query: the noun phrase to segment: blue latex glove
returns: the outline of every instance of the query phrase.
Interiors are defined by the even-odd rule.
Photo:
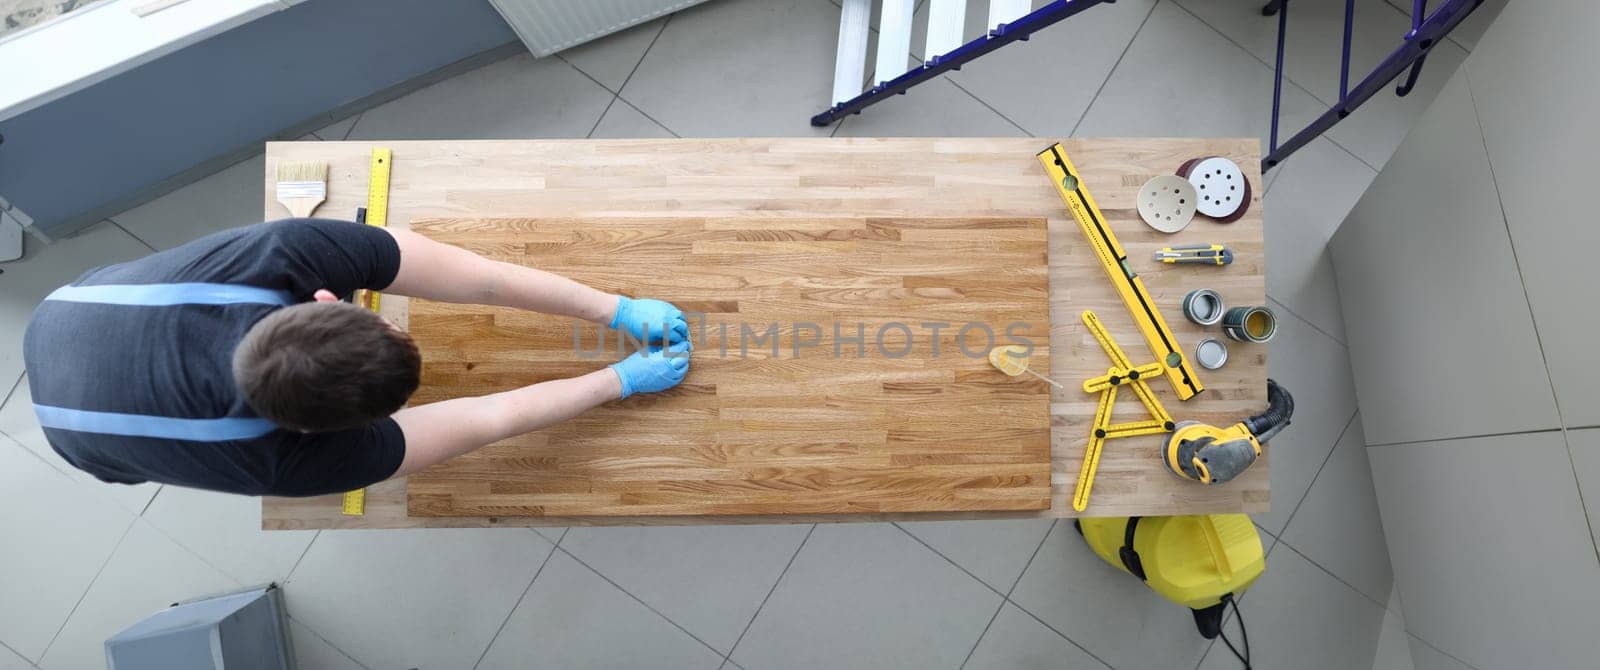
[[[686,339],[663,348],[658,345],[651,346],[646,350],[641,350],[610,366],[620,377],[622,390],[621,399],[638,392],[653,393],[670,389],[684,380],[688,369],[691,346]]]
[[[670,342],[686,341],[688,337],[688,326],[682,311],[669,303],[654,299],[634,299],[620,295],[616,314],[609,325],[611,329],[624,330],[645,342],[656,342],[664,339]]]

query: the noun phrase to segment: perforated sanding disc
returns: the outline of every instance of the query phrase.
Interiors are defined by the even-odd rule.
[[[1239,166],[1227,158],[1212,156],[1186,161],[1176,173],[1185,178],[1197,189],[1197,212],[1225,223],[1235,221],[1243,215],[1251,198],[1251,187]]]
[[[1180,231],[1190,223],[1196,210],[1196,189],[1186,178],[1173,175],[1162,175],[1149,180],[1139,190],[1136,199],[1138,212],[1147,224],[1159,231],[1173,233]]]

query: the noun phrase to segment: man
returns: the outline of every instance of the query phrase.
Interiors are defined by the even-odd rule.
[[[25,336],[24,353],[36,413],[53,448],[69,463],[109,483],[159,482],[250,495],[304,496],[346,491],[410,473],[500,440],[566,420],[606,401],[672,388],[686,376],[689,346],[683,314],[669,303],[612,295],[544,271],[498,262],[407,232],[332,220],[292,219],[221,232],[140,260],[92,270],[47,298],[36,311]],[[419,382],[421,358],[410,337],[371,311],[338,300],[361,287],[432,300],[505,306],[586,319],[656,344],[596,372],[480,397],[464,398],[401,409]]]

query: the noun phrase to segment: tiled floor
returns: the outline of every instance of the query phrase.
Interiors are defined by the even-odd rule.
[[[32,418],[20,357],[21,328],[38,299],[86,268],[176,245],[210,231],[257,222],[263,176],[259,155],[0,269],[0,531],[9,550],[0,552],[0,668],[100,668],[99,641],[169,601],[273,580],[286,585],[298,655],[305,668],[680,667],[1236,668],[1227,651],[1196,636],[1189,614],[1092,556],[1067,522],[986,522],[740,527],[261,533],[253,500],[154,486],[131,488],[98,484],[69,468],[50,451]],[[306,139],[733,136],[738,135],[1266,135],[1273,22],[1256,14],[1258,0],[1127,0],[1099,8],[827,130],[805,122],[828,95],[838,10],[829,0],[717,0],[551,58],[512,57],[426,88],[322,129]],[[1437,54],[1412,98],[1379,100],[1267,177],[1269,292],[1285,323],[1271,349],[1272,371],[1298,398],[1295,425],[1272,444],[1274,511],[1256,518],[1270,549],[1268,573],[1241,601],[1261,667],[1400,668],[1461,666],[1405,633],[1376,507],[1325,243],[1464,50],[1453,43]],[[1289,122],[1304,122],[1331,99],[1328,40],[1312,36],[1290,61],[1284,108]],[[1359,29],[1393,33],[1406,17],[1383,0],[1360,1]],[[1337,34],[1336,15],[1302,10],[1291,27],[1298,34]],[[1373,62],[1385,41],[1363,37],[1357,64]],[[1071,68],[1051,57],[1074,53]]]

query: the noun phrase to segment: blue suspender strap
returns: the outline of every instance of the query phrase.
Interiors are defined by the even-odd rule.
[[[217,305],[247,303],[287,306],[294,302],[289,292],[244,285],[205,283],[174,283],[170,284],[117,284],[61,287],[45,298],[54,301],[139,306],[165,306],[185,304]]]
[[[184,419],[143,415],[79,410],[35,404],[34,409],[42,427],[77,431],[136,437],[144,437],[206,442],[254,439],[276,430],[276,426],[266,419],[236,417],[209,419]]]
[[[92,411],[35,404],[35,412],[42,427],[103,434],[196,441],[224,441],[254,439],[276,430],[276,426],[266,419],[243,417],[196,419]],[[50,301],[137,306],[260,304],[287,306],[294,302],[289,292],[244,285],[208,283],[173,283],[169,284],[119,284],[61,287],[45,298]]]

